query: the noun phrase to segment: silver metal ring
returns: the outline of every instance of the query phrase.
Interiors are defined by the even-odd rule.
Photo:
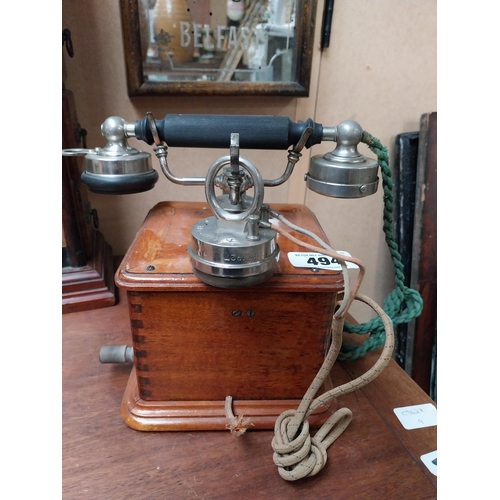
[[[71,148],[67,149],[63,149],[62,151],[62,155],[65,156],[72,156],[85,155],[94,152],[94,149],[78,148]]]
[[[233,221],[240,221],[244,220],[250,215],[257,212],[260,208],[263,202],[264,194],[264,187],[263,180],[260,173],[252,163],[244,158],[239,157],[239,165],[245,169],[250,175],[253,181],[254,193],[253,201],[250,207],[246,210],[240,213],[232,213],[222,209],[217,201],[215,194],[215,178],[220,169],[232,162],[230,156],[224,156],[215,161],[210,167],[207,173],[205,185],[205,192],[208,203],[218,218]]]
[[[147,112],[147,116],[148,122],[149,123],[153,138],[154,141],[156,146],[160,146],[162,143],[159,137],[158,131],[156,125],[155,120],[152,113],[151,112]]]

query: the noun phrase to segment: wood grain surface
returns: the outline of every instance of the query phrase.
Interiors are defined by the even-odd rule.
[[[99,351],[102,345],[131,344],[130,324],[125,295],[121,290],[118,305],[106,308],[65,314],[62,319],[63,335],[63,364],[62,487],[64,499],[90,498],[95,499],[262,499],[428,499],[437,497],[436,487],[437,481],[419,458],[423,454],[436,450],[436,426],[406,431],[394,415],[393,408],[433,402],[393,361],[377,380],[364,388],[338,400],[340,406],[350,408],[355,416],[344,434],[328,449],[328,463],[317,476],[289,484],[280,477],[273,462],[271,443],[273,432],[268,430],[250,431],[238,438],[225,431],[169,432],[141,432],[128,427],[121,418],[120,409],[131,366],[100,364]],[[336,364],[332,372],[333,384],[338,385],[365,372],[376,360],[378,352],[374,351],[361,359]]]

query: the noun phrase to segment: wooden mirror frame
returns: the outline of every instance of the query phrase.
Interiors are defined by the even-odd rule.
[[[309,93],[317,0],[298,0],[297,5],[296,21],[297,19],[296,34],[297,59],[294,82],[243,82],[231,81],[225,82],[203,81],[188,81],[154,82],[145,80],[141,52],[141,44],[139,10],[138,0],[120,0],[121,19],[126,67],[128,93],[129,97],[140,96],[187,95],[207,95],[222,96],[239,95],[282,96],[307,97]]]

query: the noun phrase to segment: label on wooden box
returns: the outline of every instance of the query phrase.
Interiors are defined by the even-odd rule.
[[[306,252],[289,252],[288,257],[292,265],[299,268],[314,268],[319,269],[341,271],[341,266],[337,259],[331,257],[320,253]],[[359,268],[356,264],[350,262],[346,262],[346,268]],[[342,251],[336,251],[336,253],[350,257],[351,256],[348,252]]]

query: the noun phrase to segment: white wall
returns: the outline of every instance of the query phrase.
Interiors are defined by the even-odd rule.
[[[421,114],[437,110],[436,43],[436,0],[335,0],[330,48],[320,52],[319,41],[323,1],[319,0],[310,97],[306,98],[270,97],[182,97],[174,96],[129,98],[127,94],[125,64],[121,33],[119,3],[101,0],[62,0],[62,27],[71,30],[75,54],[72,59],[63,54],[67,75],[66,88],[74,92],[79,121],[88,132],[88,147],[104,146],[99,127],[107,116],[118,115],[131,122],[144,117],[151,110],[158,119],[169,113],[213,113],[286,115],[295,121],[311,118],[325,126],[333,126],[346,119],[355,119],[392,151],[395,135],[418,129]],[[382,189],[376,195],[360,200],[337,200],[306,192],[303,174],[307,170],[309,154],[323,153],[333,149],[333,144],[322,144],[305,153],[297,166],[291,181],[286,185],[266,190],[266,200],[272,202],[306,203],[316,214],[335,248],[345,250],[362,259],[368,269],[362,291],[381,304],[393,285],[393,271],[382,233]],[[162,200],[204,200],[203,187],[176,187],[161,176],[153,191],[127,196],[89,195],[92,206],[98,210],[103,234],[118,256],[124,254],[149,209]],[[209,165],[227,151],[169,148],[169,164],[174,172],[184,175],[203,176]],[[278,178],[286,165],[286,153],[250,151],[244,154],[261,170],[265,178]],[[132,146],[152,152],[145,144],[130,140]],[[360,310],[358,317],[364,321],[366,312]],[[362,153],[373,156],[366,148],[359,147]]]

